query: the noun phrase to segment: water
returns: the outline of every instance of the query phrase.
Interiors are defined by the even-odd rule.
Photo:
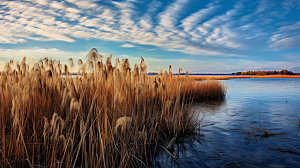
[[[205,116],[199,134],[178,139],[171,150],[177,162],[165,152],[161,151],[157,157],[157,167],[260,167],[300,167],[300,135],[296,113],[300,116],[300,79],[252,79],[234,79],[223,81],[228,88],[225,102],[208,103],[196,105],[194,108]],[[243,131],[248,132],[253,131],[257,128],[262,127],[275,135],[268,137],[262,137],[244,133]],[[260,131],[255,134],[262,134]]]

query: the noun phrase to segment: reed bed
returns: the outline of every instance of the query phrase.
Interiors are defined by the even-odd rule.
[[[173,76],[171,72],[166,72],[154,77],[146,76],[147,66],[142,57],[140,64],[132,67],[127,59],[116,59],[116,64],[112,65],[112,56],[108,57],[104,63],[102,54],[98,54],[97,49],[92,49],[89,53],[86,63],[79,59],[77,62],[79,67],[78,76],[71,76],[70,70],[74,65],[73,59],[69,59],[69,66],[61,64],[60,61],[45,58],[31,67],[26,63],[26,57],[20,62],[9,61],[0,77],[0,167],[34,167],[38,166],[59,167],[151,167],[152,163],[151,155],[158,151],[163,143],[175,137],[194,132],[199,125],[198,114],[191,109],[191,104],[196,101],[223,99],[226,91],[222,83],[216,81],[198,82],[187,76],[183,78]]]

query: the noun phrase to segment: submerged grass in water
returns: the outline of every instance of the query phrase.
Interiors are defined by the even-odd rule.
[[[199,101],[223,99],[225,95],[225,89],[221,82],[215,81],[198,82],[188,77],[183,78],[175,77],[170,73],[166,73],[152,77],[146,75],[146,65],[142,57],[140,64],[131,68],[127,59],[120,62],[117,58],[114,67],[111,62],[111,56],[103,63],[101,54],[98,54],[96,49],[91,49],[87,63],[78,60],[79,71],[80,77],[70,77],[69,68],[74,66],[73,60],[69,58],[70,66],[63,65],[58,61],[45,58],[30,68],[24,57],[21,63],[8,62],[5,71],[1,74],[0,81],[0,164],[5,167],[38,166],[63,167],[74,167],[78,166],[91,167],[130,167],[151,166],[151,155],[164,142],[180,135],[192,133],[199,125],[198,114],[189,108],[192,102]]]
[[[256,138],[257,141],[257,137],[267,138],[271,136],[280,135],[283,133],[271,133],[268,128],[264,129],[263,126],[260,112],[259,114],[260,118],[260,125],[257,127],[248,126],[250,129],[250,131],[246,131],[240,130],[242,132],[248,135],[248,136],[251,135]]]

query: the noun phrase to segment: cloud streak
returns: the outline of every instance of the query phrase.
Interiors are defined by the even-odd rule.
[[[44,41],[62,41],[72,43],[76,38],[83,39],[93,38],[114,41],[125,41],[145,45],[150,45],[157,46],[172,51],[177,51],[185,53],[198,55],[201,54],[207,55],[216,54],[228,54],[226,48],[232,47],[236,48],[240,47],[232,42],[227,42],[231,38],[235,38],[229,30],[223,27],[212,30],[207,29],[208,25],[216,22],[218,18],[212,18],[211,20],[201,24],[202,20],[208,17],[215,9],[218,6],[210,3],[207,7],[189,15],[181,20],[181,14],[190,2],[187,0],[177,0],[163,8],[161,7],[162,3],[158,1],[151,2],[145,15],[137,18],[136,2],[132,1],[112,1],[110,5],[105,6],[104,4],[94,1],[69,0],[64,2],[42,0],[22,1],[7,1],[1,2],[1,11],[0,26],[0,30],[7,33],[0,35],[0,42],[13,44],[18,43],[23,43],[29,40]],[[161,12],[155,12],[158,8],[163,9]],[[221,46],[213,48],[212,45],[216,45]]]
[[[299,21],[294,24],[280,27],[278,31],[273,35],[271,37],[269,43],[270,41],[270,47],[271,47],[276,50],[292,48],[296,48],[300,46],[300,21]]]
[[[224,1],[204,2],[195,5],[196,2],[191,0],[175,0],[166,2],[162,2],[158,0],[140,1],[131,0],[115,1],[77,0],[68,0],[64,1],[52,0],[34,0],[12,1],[4,0],[0,2],[0,32],[0,44],[19,44],[26,43],[30,41],[60,41],[68,43],[73,43],[79,40],[97,39],[125,43],[119,47],[131,48],[136,46],[145,45],[154,46],[167,51],[172,51],[195,56],[211,56],[234,57],[243,56],[247,51],[251,51],[251,48],[260,47],[282,50],[293,48],[299,48],[300,42],[300,18],[288,21],[279,21],[274,24],[273,10],[273,6],[270,1],[264,0],[247,4],[246,2],[238,2],[234,4],[228,4]],[[292,4],[286,0],[282,8],[292,10]],[[259,47],[256,43],[264,45]],[[259,18],[264,14],[264,19]]]

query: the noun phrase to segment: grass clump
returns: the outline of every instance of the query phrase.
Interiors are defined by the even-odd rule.
[[[279,135],[283,134],[281,133],[271,133],[268,128],[264,129],[263,126],[260,112],[259,114],[260,118],[260,125],[258,127],[254,127],[250,126],[249,127],[251,131],[247,131],[239,130],[242,132],[248,135],[248,136],[251,135],[256,138],[257,141],[257,137],[268,138],[272,136]]]
[[[75,167],[79,166],[90,167],[128,167],[151,166],[150,154],[154,152],[155,147],[169,139],[185,134],[192,133],[199,124],[198,114],[191,110],[190,106],[193,101],[202,101],[212,99],[224,99],[225,90],[222,84],[215,81],[197,82],[188,77],[184,78],[173,77],[171,73],[166,73],[152,77],[146,75],[147,66],[142,58],[140,64],[132,67],[127,59],[116,59],[116,64],[112,65],[112,56],[108,57],[104,63],[102,54],[98,54],[97,49],[92,49],[88,55],[88,59],[85,63],[79,59],[78,63],[79,69],[78,76],[71,76],[70,70],[74,65],[73,59],[69,59],[69,66],[61,64],[60,61],[45,58],[31,68],[26,62],[26,57],[20,63],[11,61],[6,65],[5,70],[1,75],[0,82],[0,164],[5,167],[39,166],[62,167]]]

